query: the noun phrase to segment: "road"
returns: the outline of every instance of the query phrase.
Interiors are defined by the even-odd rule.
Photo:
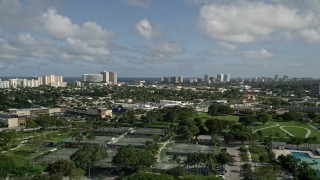
[[[235,144],[236,145],[229,145],[227,148],[227,152],[231,155],[233,156],[235,161],[233,165],[228,165],[226,169],[227,171],[224,176],[225,176],[225,179],[232,180],[239,180],[240,178],[240,166],[243,165],[243,162],[241,162],[240,154],[239,150],[238,150],[240,146]]]

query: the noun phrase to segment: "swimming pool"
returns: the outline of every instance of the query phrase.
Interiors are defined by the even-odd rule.
[[[299,160],[307,162],[313,169],[317,171],[318,177],[320,174],[320,158],[312,158],[308,153],[300,152],[291,152],[292,155]]]

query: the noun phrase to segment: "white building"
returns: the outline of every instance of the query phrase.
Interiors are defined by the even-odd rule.
[[[230,74],[224,74],[223,77],[224,82],[230,82]]]
[[[0,88],[10,88],[10,82],[8,81],[1,81],[1,78],[0,81]]]
[[[224,75],[222,74],[217,74],[217,82],[224,82]]]

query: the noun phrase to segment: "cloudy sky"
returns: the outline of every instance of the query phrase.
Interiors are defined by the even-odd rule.
[[[36,0],[0,0],[0,76],[29,76],[51,74],[58,74],[75,77],[80,76],[84,73],[97,73],[105,70],[116,71],[120,77],[144,77],[148,76],[155,77],[175,75],[182,75],[186,77],[201,77],[205,74],[229,73],[233,77],[273,76],[277,73],[281,76],[286,74],[290,77],[320,77],[320,0],[173,0]]]

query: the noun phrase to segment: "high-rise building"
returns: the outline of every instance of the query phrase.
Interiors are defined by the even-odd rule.
[[[210,83],[210,75],[204,75],[204,77],[203,81],[206,83]]]
[[[43,85],[43,77],[34,76],[33,79],[38,81],[39,86]]]
[[[223,77],[223,82],[230,82],[230,74],[224,74]]]
[[[82,77],[83,82],[87,82],[98,83],[103,81],[103,75],[101,74],[83,74]]]
[[[222,74],[217,74],[217,82],[224,82],[224,75]]]
[[[117,84],[117,73],[115,72],[109,72],[109,82],[113,84]]]
[[[109,79],[110,75],[109,77],[109,72],[105,71],[101,72],[100,75],[101,73],[103,77],[103,81],[104,83],[108,83],[111,81]]]
[[[183,76],[178,76],[177,78],[177,82],[175,83],[183,83]]]
[[[167,77],[162,77],[161,80],[162,81],[160,82],[169,83],[169,78]]]
[[[279,75],[277,74],[276,73],[274,81],[275,80],[277,83],[279,80]]]
[[[210,77],[209,78],[209,83],[213,83],[216,82],[216,78],[212,76]]]
[[[8,81],[1,81],[1,78],[0,81],[0,88],[10,88],[10,82]]]
[[[47,75],[43,77],[43,84],[46,85],[51,85],[51,83],[58,82],[63,82],[63,76],[55,75]]]
[[[312,83],[311,86],[310,91],[310,95],[313,96],[319,96],[320,94],[320,83]]]
[[[284,75],[283,78],[283,82],[288,82],[289,80],[289,79],[288,75]]]

